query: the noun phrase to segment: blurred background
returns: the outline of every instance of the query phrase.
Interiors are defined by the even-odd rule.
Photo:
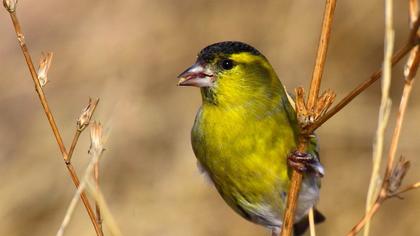
[[[76,119],[88,101],[89,96],[101,99],[95,118],[105,124],[108,132],[106,151],[101,162],[101,186],[113,214],[125,235],[270,235],[268,230],[243,220],[226,205],[212,186],[207,183],[198,172],[190,143],[190,129],[201,101],[198,89],[176,87],[177,75],[193,63],[199,50],[211,43],[227,40],[240,40],[255,46],[268,58],[289,90],[301,85],[307,87],[313,66],[325,1],[206,1],[202,0],[180,1],[161,0],[151,1],[126,0],[58,1],[20,1],[17,10],[33,59],[37,63],[42,51],[55,52],[45,91],[65,141],[69,146],[74,132]],[[29,73],[17,43],[8,13],[2,9],[0,17],[0,162],[0,235],[25,236],[55,235],[74,192],[74,187],[67,173],[57,146],[35,93]],[[380,93],[379,84],[375,84],[319,130],[322,160],[326,169],[318,208],[327,216],[327,221],[316,228],[319,235],[343,235],[357,222],[364,212],[366,194],[371,170],[372,143],[376,128]],[[380,66],[383,53],[383,1],[338,1],[330,48],[322,87],[335,89],[339,99],[365,79]],[[385,203],[373,220],[372,235],[420,235],[420,190],[404,194],[404,200],[393,199]],[[420,110],[420,88],[415,86],[404,125],[398,152],[412,161],[412,167],[404,183],[410,183],[420,179],[420,142],[418,137]],[[395,1],[396,49],[406,41],[408,30],[407,1]],[[83,206],[79,205],[65,235],[95,235]],[[78,172],[82,176],[88,160],[89,136],[85,131],[76,149],[73,160]],[[393,112],[390,123],[392,128],[403,84],[402,66],[395,68],[392,88]],[[386,148],[391,133],[389,128]]]

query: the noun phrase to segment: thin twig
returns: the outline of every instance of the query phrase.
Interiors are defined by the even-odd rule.
[[[388,155],[386,168],[385,175],[385,179],[389,177],[390,176],[395,157],[396,152],[398,145],[399,140],[402,126],[409,98],[410,97],[414,81],[413,78],[406,78],[402,96],[401,97],[399,112],[398,113],[395,126],[392,137],[389,151]],[[420,53],[417,53],[417,57],[419,58]],[[418,67],[418,60],[416,66]],[[383,184],[387,185],[387,183]]]
[[[76,129],[70,149],[66,159],[65,160],[66,163],[70,163],[74,151],[80,136],[83,131],[89,125],[91,120],[93,116],[93,114],[99,102],[99,98],[95,99],[89,98],[89,102],[87,106],[83,109],[77,121],[76,125]]]
[[[407,186],[403,188],[399,191],[394,194],[390,195],[386,195],[386,193],[382,193],[380,194],[375,202],[368,212],[359,221],[351,230],[346,236],[354,236],[364,227],[367,222],[371,220],[371,219],[376,213],[385,201],[395,196],[397,196],[408,191],[420,188],[420,182],[417,182],[417,183]]]
[[[16,33],[17,38],[18,40],[25,59],[31,75],[32,79],[34,83],[36,92],[43,107],[45,113],[52,129],[54,135],[63,157],[66,157],[67,155],[66,149],[59,131],[54,118],[49,107],[47,100],[40,84],[37,73],[33,64],[29,51],[25,42],[25,38],[15,12],[10,13],[10,14]]]
[[[104,196],[99,188],[98,190],[95,186],[96,186],[92,181],[88,180],[87,185],[89,192],[97,203],[101,209],[101,214],[102,214],[107,227],[109,230],[111,235],[118,236],[122,236],[122,233],[108,206],[104,197]]]
[[[119,236],[122,235],[117,223],[116,222],[111,213],[102,193],[95,179],[88,178],[86,182],[88,187],[88,189],[98,207],[97,209],[102,209],[100,214],[104,216],[104,221],[108,227],[110,231],[111,235]],[[103,145],[105,141],[104,137],[102,133],[102,126],[100,123],[94,122],[90,128],[91,134],[91,145],[88,153],[92,156],[92,159],[95,159],[94,168],[96,167],[100,157],[104,151]]]
[[[65,159],[66,163],[70,163],[72,157],[76,146],[77,144],[82,131],[78,129],[76,129],[69,151],[67,160],[66,161]]]
[[[374,146],[372,162],[372,168],[366,203],[366,214],[372,206],[372,204],[380,189],[378,185],[380,177],[380,167],[382,162],[384,141],[385,132],[387,127],[391,106],[391,100],[389,96],[389,92],[391,84],[391,70],[392,68],[391,63],[392,53],[394,46],[394,33],[393,26],[392,3],[390,0],[385,0],[385,28],[384,51],[383,72],[384,70],[381,86],[382,84],[381,98],[378,121],[378,124]],[[364,232],[364,236],[368,236],[370,229],[370,222],[368,219]]]
[[[86,184],[83,180],[82,182],[77,190],[74,195],[72,199],[66,212],[65,216],[59,229],[56,235],[57,236],[63,236],[66,229],[69,224],[75,209],[80,198],[79,195],[80,195],[82,191],[84,191],[86,187]]]
[[[377,211],[381,205],[383,201],[384,200],[378,200],[377,202],[376,200],[374,204],[370,209],[359,222],[359,223],[354,226],[350,232],[350,233],[347,234],[347,236],[354,236],[363,228],[367,221],[371,219]]]
[[[398,163],[394,167],[388,177],[384,178],[380,191],[372,207],[368,209],[368,210],[364,216],[352,229],[346,236],[353,236],[357,234],[364,226],[368,224],[371,219],[379,209],[386,200],[396,197],[401,199],[402,197],[399,195],[410,190],[420,187],[420,182],[401,188],[401,184],[408,170],[410,165],[409,161],[406,161],[402,156]]]
[[[314,109],[319,93],[321,81],[324,69],[330,37],[335,8],[336,4],[336,0],[327,0],[325,6],[324,15],[321,34],[314,68],[311,82],[308,96],[307,105],[309,109]]]
[[[371,75],[367,80],[363,82],[354,89],[346,96],[327,112],[326,114],[316,121],[307,129],[309,133],[312,133],[324,123],[337,113],[355,98],[361,93],[369,87],[375,82],[382,76],[382,68],[380,68]],[[416,34],[419,28],[420,24],[420,18],[418,17],[414,23],[410,33],[409,39],[408,39],[406,44],[395,53],[392,57],[392,66],[394,66],[403,58],[416,46],[420,43],[418,38]]]
[[[102,232],[103,235],[102,222],[102,218],[99,204],[96,200],[95,202],[96,218],[98,225],[99,225]],[[96,188],[99,192],[99,162],[98,160],[95,164],[93,173],[96,187]]]
[[[92,177],[92,173],[101,156],[103,152],[103,149],[101,145],[100,150],[100,151],[89,152],[91,155],[91,159],[87,167],[86,168],[82,181],[73,198],[66,212],[66,214],[60,227],[56,235],[57,236],[63,236],[65,231],[65,230],[70,222],[73,213],[75,208],[76,207],[78,202],[78,198],[77,196],[86,188],[88,179]],[[99,129],[101,129],[100,124],[99,125],[92,128]],[[96,135],[95,138],[101,138],[101,135]],[[91,141],[92,139],[92,135],[91,135]]]
[[[394,166],[394,161],[403,122],[408,102],[412,89],[415,75],[419,66],[420,60],[420,52],[417,46],[411,50],[411,54],[406,66],[404,74],[405,76],[405,83],[399,107],[399,111],[397,117],[395,126],[387,159],[387,164],[380,191],[373,205],[364,216],[352,229],[348,234],[348,236],[356,235],[370,220],[380,207],[385,200],[416,188],[420,187],[420,182],[401,188],[397,191],[388,191],[392,187],[393,178],[392,180],[393,166],[396,170],[402,160]],[[410,12],[413,27],[419,27],[415,22],[418,22],[418,18],[413,19],[413,15],[417,15],[419,13],[413,14],[411,7]],[[400,178],[398,185],[399,185],[407,170],[405,168],[399,176]]]
[[[408,191],[418,188],[420,188],[420,182],[419,182],[412,184],[402,188],[397,192],[393,195],[397,196]]]
[[[318,95],[325,63],[332,23],[336,4],[336,0],[326,0],[324,15],[321,33],[317,55],[315,62],[314,70],[308,97],[308,104],[307,108],[312,111],[318,102]],[[302,174],[293,169],[292,168],[291,183],[289,187],[288,196],[286,204],[286,208],[283,220],[281,236],[290,236],[292,233],[295,211],[297,206],[297,201],[301,183],[302,181]],[[302,152],[306,152],[307,137],[300,137],[299,140],[298,150]]]
[[[26,62],[30,72],[33,81],[35,86],[35,89],[52,130],[64,160],[66,160],[68,156],[67,152],[58,128],[55,121],[52,113],[49,107],[47,100],[43,91],[33,64],[29,51],[25,42],[25,38],[18,20],[15,6],[11,11],[6,5],[8,1],[4,1],[4,5],[5,5],[11,17],[16,34],[18,40]],[[90,218],[93,225],[94,225],[95,231],[98,236],[101,236],[100,230],[95,218],[92,208],[84,192],[81,192],[80,196],[82,200]],[[73,181],[74,185],[78,188],[80,183],[74,168],[70,163],[66,163],[66,166]]]
[[[89,188],[91,188],[89,185],[89,180],[93,179],[95,187],[94,187],[96,191],[100,191],[99,186],[99,159],[102,155],[105,150],[103,146],[105,141],[103,134],[103,128],[100,122],[94,122],[90,128],[91,145],[90,146],[89,152],[91,159],[95,160],[93,163],[92,169],[88,173],[90,178],[86,178],[87,183]],[[101,214],[99,209],[103,206],[100,205],[96,196],[94,196],[96,209],[96,215],[97,223],[99,226],[102,234],[103,234],[102,227],[102,219]]]

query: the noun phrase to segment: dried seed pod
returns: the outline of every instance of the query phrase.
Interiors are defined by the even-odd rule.
[[[89,103],[82,111],[82,112],[77,121],[77,129],[80,131],[82,131],[88,126],[91,119],[94,111],[99,101],[99,99],[93,99],[89,98]]]
[[[44,87],[45,85],[48,81],[48,73],[52,60],[53,56],[53,52],[49,52],[45,53],[43,51],[40,59],[38,71],[37,73],[39,82],[40,82],[41,87]]]
[[[12,13],[16,11],[16,6],[18,1],[16,0],[3,0],[3,4],[6,10],[10,13]]]

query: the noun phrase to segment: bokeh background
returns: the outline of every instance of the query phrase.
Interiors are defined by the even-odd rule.
[[[161,0],[151,1],[126,0],[58,1],[19,1],[18,12],[30,50],[36,63],[42,51],[54,51],[54,59],[45,91],[66,143],[70,143],[75,127],[75,121],[90,96],[102,98],[95,118],[105,124],[108,134],[107,149],[101,163],[101,186],[113,214],[125,235],[269,235],[268,230],[247,222],[235,214],[221,199],[213,188],[198,173],[190,143],[190,131],[196,111],[201,104],[198,89],[176,87],[176,76],[194,61],[197,52],[208,44],[225,40],[238,40],[250,43],[264,53],[290,90],[299,85],[307,86],[311,76],[323,10],[324,1],[206,1],[202,0],[180,1]],[[0,235],[23,236],[55,235],[74,192],[74,187],[70,180],[49,127],[37,98],[7,13],[2,8],[0,17]],[[375,84],[319,130],[322,158],[327,173],[324,179],[318,208],[327,216],[327,221],[317,227],[318,235],[342,235],[350,229],[363,214],[365,198],[370,175],[372,144],[376,128],[380,93],[379,84]],[[333,88],[340,98],[380,66],[383,53],[383,1],[338,1],[332,38],[322,88]],[[372,235],[420,235],[420,190],[404,194],[405,200],[388,200],[373,221]],[[398,152],[412,161],[412,168],[407,176],[406,184],[420,179],[419,143],[420,89],[416,85],[409,107]],[[408,32],[407,1],[395,1],[396,49],[403,44]],[[93,229],[83,207],[79,205],[66,233],[70,235],[94,235]],[[81,176],[88,161],[89,136],[85,131],[74,154],[74,164]],[[402,70],[400,66],[395,68],[392,88],[393,112],[390,123],[392,128],[403,82]]]

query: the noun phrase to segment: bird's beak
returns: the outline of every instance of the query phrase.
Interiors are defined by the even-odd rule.
[[[205,87],[209,87],[213,86],[213,84],[214,78],[212,73],[201,65],[197,63],[196,63],[178,76],[179,80],[178,82],[178,86],[186,86]]]

